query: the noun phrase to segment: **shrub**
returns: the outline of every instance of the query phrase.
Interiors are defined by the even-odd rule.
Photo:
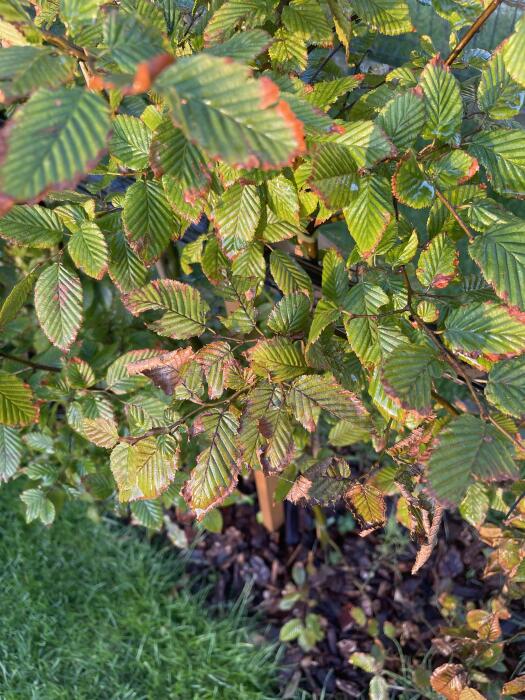
[[[407,61],[395,69],[363,74],[359,68],[375,41],[412,32],[409,6],[403,1],[290,0],[230,0],[220,3],[126,0],[118,4],[6,0],[2,6],[0,70],[5,117],[0,168],[2,279],[8,293],[0,310],[4,364],[0,374],[1,479],[25,473],[27,518],[50,523],[64,498],[84,493],[131,504],[137,517],[151,526],[160,520],[160,499],[170,503],[178,492],[201,519],[232,495],[239,476],[255,469],[282,475],[292,501],[325,504],[344,498],[367,532],[384,524],[386,494],[400,491],[407,525],[421,547],[415,569],[428,560],[445,507],[458,505],[466,518],[480,528],[497,493],[522,525],[520,463],[524,453],[519,431],[525,393],[525,237],[520,198],[525,196],[525,133],[517,121],[523,99],[525,19],[494,52],[469,49],[469,41],[500,2],[433,3],[451,27],[451,53],[441,58],[428,36],[421,36]],[[364,449],[366,470],[354,473],[340,448]],[[518,563],[524,547],[514,528],[505,540]],[[521,564],[506,571],[518,585],[524,580]],[[492,485],[513,484],[502,496]]]

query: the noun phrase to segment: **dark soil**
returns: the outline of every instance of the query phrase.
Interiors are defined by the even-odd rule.
[[[439,639],[440,627],[451,622],[443,619],[438,598],[448,593],[460,600],[462,606],[480,607],[497,593],[503,582],[496,577],[484,579],[482,574],[486,561],[477,533],[459,518],[447,514],[438,544],[430,560],[417,576],[410,574],[416,551],[405,530],[392,520],[384,532],[377,531],[362,539],[344,510],[325,510],[331,543],[322,548],[316,535],[315,522],[310,511],[286,504],[286,524],[279,532],[269,533],[257,521],[257,503],[233,505],[222,510],[224,525],[221,534],[207,533],[199,537],[190,514],[174,513],[173,519],[195,546],[190,557],[190,574],[208,572],[213,583],[212,602],[219,603],[230,600],[250,584],[252,605],[269,625],[267,635],[277,640],[282,624],[294,617],[304,617],[307,611],[321,615],[325,636],[312,651],[305,652],[295,643],[288,644],[285,659],[287,668],[282,681],[284,697],[292,697],[297,686],[319,694],[325,688],[325,697],[342,698],[368,697],[368,686],[371,676],[350,664],[348,658],[354,651],[369,652],[374,642],[384,647],[386,657],[385,668],[403,676],[399,645],[410,667],[404,676],[413,693],[404,697],[418,698],[413,679],[413,672],[419,668],[416,677],[425,684],[433,667],[450,660],[446,642]],[[308,574],[303,597],[291,610],[281,610],[282,595],[293,586],[292,570],[301,564]],[[511,672],[517,663],[518,644],[507,649],[506,666]],[[382,629],[386,620],[394,626],[398,644],[385,636]],[[512,619],[504,623],[504,634],[515,634],[519,629],[517,622]],[[364,625],[354,618],[356,605],[363,610],[368,620]]]

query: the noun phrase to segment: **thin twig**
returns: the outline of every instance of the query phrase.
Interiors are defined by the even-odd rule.
[[[451,52],[445,61],[446,66],[451,66],[456,59],[468,44],[479,31],[494,12],[504,0],[493,0],[478,17],[455,47]]]
[[[40,30],[44,40],[81,61],[86,61],[87,57],[85,50],[69,41],[64,37],[57,35],[45,30]]]
[[[435,191],[436,195],[441,202],[454,218],[461,228],[464,231],[468,238],[470,243],[474,242],[474,237],[472,233],[466,224],[461,218],[452,205],[440,191],[436,187]]]
[[[10,360],[18,363],[23,364],[34,369],[54,372],[58,373],[62,371],[61,368],[56,367],[49,365],[33,362],[24,358],[12,355],[6,352],[0,351],[0,356]]]

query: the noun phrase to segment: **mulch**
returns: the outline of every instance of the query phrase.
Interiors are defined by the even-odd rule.
[[[361,538],[357,529],[344,533],[345,510],[325,510],[333,543],[323,549],[316,535],[315,522],[309,510],[286,503],[286,522],[279,532],[269,533],[257,520],[257,504],[239,503],[222,510],[224,525],[221,533],[197,533],[191,514],[173,511],[171,516],[177,528],[194,547],[190,550],[189,575],[208,573],[212,582],[211,603],[221,604],[235,598],[249,585],[251,589],[251,605],[268,626],[265,634],[271,639],[278,640],[279,630],[287,620],[313,612],[321,616],[326,636],[310,652],[303,651],[295,642],[287,645],[284,660],[286,670],[282,679],[283,697],[292,697],[298,686],[318,694],[325,688],[326,698],[349,698],[368,697],[368,686],[371,676],[350,664],[348,658],[354,652],[369,652],[375,640],[354,617],[356,605],[379,625],[376,639],[386,652],[386,668],[399,674],[402,663],[396,645],[382,633],[385,620],[393,625],[404,655],[415,670],[427,653],[445,621],[441,615],[438,597],[448,593],[478,606],[497,593],[503,582],[496,577],[483,580],[482,573],[486,561],[481,543],[474,530],[458,517],[447,514],[438,544],[429,561],[416,577],[410,574],[417,548],[404,536],[400,540],[378,531]],[[300,600],[292,610],[282,610],[279,604],[283,595],[293,585],[292,572],[294,565],[304,567],[307,572],[307,600]],[[436,644],[432,667],[448,661]],[[246,493],[252,488],[248,482],[241,486]],[[420,673],[429,673],[421,666]],[[512,670],[512,659],[507,660]]]

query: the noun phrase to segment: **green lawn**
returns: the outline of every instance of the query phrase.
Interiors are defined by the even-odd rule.
[[[20,516],[16,485],[0,486],[0,700],[209,700],[275,700],[279,695],[273,683],[278,675],[274,648],[249,641],[255,630],[240,610],[214,615],[205,605],[204,594],[173,593],[182,570],[173,555],[156,552],[148,543],[139,541],[136,531],[109,524],[95,525],[84,516],[82,505],[69,505],[50,529],[37,525],[26,526]]]

